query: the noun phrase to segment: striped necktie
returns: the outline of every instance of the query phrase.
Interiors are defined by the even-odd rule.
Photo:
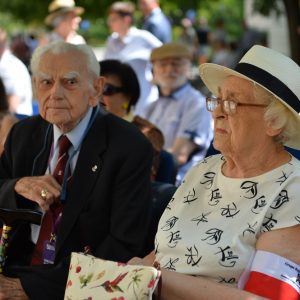
[[[63,208],[63,204],[56,202],[51,205],[49,210],[45,214],[43,218],[38,239],[32,256],[32,265],[43,264],[43,257],[44,245],[45,241],[49,240],[56,235],[58,227],[60,223],[61,215]],[[66,135],[63,135],[58,139],[59,151],[57,162],[54,170],[53,175],[57,182],[62,185],[64,177],[65,168],[69,157],[68,152],[69,149],[72,144]],[[71,171],[69,166],[68,171],[67,183],[71,177]]]

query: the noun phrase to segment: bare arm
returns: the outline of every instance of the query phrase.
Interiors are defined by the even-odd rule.
[[[169,151],[170,152],[173,154],[177,161],[179,165],[182,165],[186,163],[190,155],[197,147],[197,145],[192,141],[188,139],[184,138],[176,138],[172,147]]]
[[[12,112],[16,112],[17,108],[20,103],[21,98],[17,95],[9,95],[7,98],[9,106],[9,111]]]

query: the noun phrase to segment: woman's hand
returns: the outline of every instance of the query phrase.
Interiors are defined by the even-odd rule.
[[[133,265],[139,265],[152,266],[155,260],[155,254],[153,250],[152,252],[143,258],[135,257],[134,257],[128,261],[128,264]]]

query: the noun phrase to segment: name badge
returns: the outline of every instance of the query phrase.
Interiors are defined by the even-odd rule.
[[[53,264],[55,259],[55,240],[47,240],[44,242],[43,255],[43,264]]]

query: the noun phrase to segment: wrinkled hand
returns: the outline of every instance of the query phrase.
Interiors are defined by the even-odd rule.
[[[0,300],[29,300],[28,296],[25,293],[23,289],[19,279],[6,277],[2,275],[0,275]]]
[[[58,200],[61,192],[61,187],[59,183],[55,179],[52,175],[45,175],[43,176],[38,176],[24,177],[17,181],[15,187],[15,192],[24,197],[39,204],[43,211],[47,211],[52,203]],[[42,195],[41,191],[45,191],[44,195]]]

